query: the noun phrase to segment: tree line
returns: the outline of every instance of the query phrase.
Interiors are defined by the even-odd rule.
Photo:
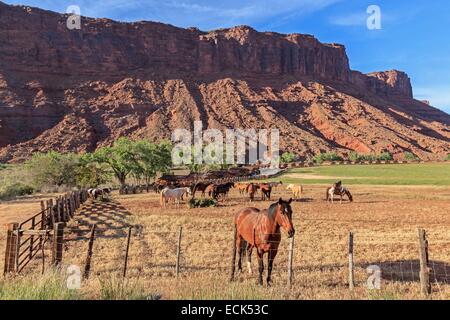
[[[132,178],[138,183],[148,184],[160,173],[164,174],[169,172],[172,166],[172,146],[170,142],[165,141],[158,143],[152,143],[147,140],[133,141],[122,136],[113,145],[100,148],[94,152],[81,154],[69,153],[61,153],[54,151],[43,153],[35,153],[30,160],[26,161],[25,166],[32,177],[33,184],[37,187],[47,186],[88,187],[96,187],[111,182],[116,178],[122,192],[126,186],[127,178]]]

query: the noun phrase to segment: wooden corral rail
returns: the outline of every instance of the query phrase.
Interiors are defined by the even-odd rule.
[[[42,259],[45,259],[43,252],[45,245],[53,235],[56,240],[52,250],[57,250],[63,246],[58,245],[62,240],[59,235],[65,223],[71,220],[75,212],[88,198],[88,194],[86,190],[81,190],[68,193],[55,199],[51,199],[45,202],[41,201],[41,211],[31,217],[20,223],[12,223],[8,225],[4,269],[4,275],[11,273],[18,274],[28,265],[40,251],[42,254]],[[53,264],[58,265],[61,261],[61,256],[59,252],[53,252]],[[54,234],[54,229],[58,229],[58,234]],[[44,268],[45,261],[43,260],[42,264]]]

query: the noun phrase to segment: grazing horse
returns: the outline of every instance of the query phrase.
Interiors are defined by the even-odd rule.
[[[253,183],[249,183],[251,184],[248,184],[246,191],[250,198],[250,201],[254,201],[254,197],[256,193],[260,186]]]
[[[111,190],[110,188],[105,188],[101,189],[97,188],[91,188],[87,190],[88,194],[92,199],[97,200],[99,196],[106,195],[106,194],[110,194]]]
[[[269,182],[268,184],[273,188],[275,188],[281,185],[283,185],[283,182],[281,181],[277,182]]]
[[[204,197],[205,195],[206,190],[211,183],[197,182],[192,189],[193,190],[192,193],[194,198],[197,191],[201,191],[202,192],[201,196]]]
[[[247,192],[247,190],[248,184],[246,183],[239,183],[235,184],[235,186],[238,190],[241,195],[246,192]]]
[[[270,200],[272,190],[272,186],[268,183],[262,183],[259,185],[261,192],[262,195],[261,200],[263,201],[268,200],[266,199]]]
[[[212,197],[214,192],[215,186],[214,184],[210,184],[210,186],[209,184],[205,190],[205,193],[209,195],[207,196],[211,198]]]
[[[263,258],[265,253],[268,253],[268,266],[267,285],[270,286],[273,263],[276,256],[281,239],[281,227],[287,231],[289,237],[294,237],[295,231],[292,221],[292,210],[291,206],[292,198],[288,201],[284,201],[280,198],[277,202],[273,203],[268,209],[262,210],[255,208],[247,208],[236,214],[234,221],[235,226],[234,235],[231,277],[231,280],[234,280],[236,256],[236,251],[239,250],[238,271],[242,271],[242,258],[247,253],[247,263],[251,274],[251,255],[253,248],[257,248],[257,253],[259,268],[259,276],[258,281],[259,285],[263,285],[263,277],[264,267]]]
[[[336,195],[340,196],[340,202],[342,205],[343,197],[345,194],[348,198],[350,202],[353,202],[353,197],[349,190],[347,188],[343,187],[341,182],[340,181],[336,183],[331,187],[327,188],[326,195],[326,200],[332,203],[334,203],[334,196]]]
[[[162,190],[160,196],[160,202],[161,206],[166,207],[166,202],[170,201],[168,200],[173,200],[177,208],[180,204],[182,199],[185,194],[191,195],[192,193],[190,188],[188,187],[173,189],[171,189],[167,187]]]
[[[290,184],[287,186],[287,190],[290,190],[292,192],[293,196],[296,201],[300,199],[302,192],[303,194],[303,186],[301,185]]]
[[[234,187],[234,183],[230,182],[230,183],[215,185],[212,193],[212,197],[217,200],[219,196],[223,195],[223,199],[226,199],[230,189]]]

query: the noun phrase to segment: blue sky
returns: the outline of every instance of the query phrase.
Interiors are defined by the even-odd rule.
[[[25,4],[64,13],[69,5],[79,5],[82,15],[94,17],[105,17],[122,21],[150,20],[168,23],[181,27],[197,27],[204,30],[247,24],[260,31],[275,31],[283,33],[306,33],[315,35],[320,41],[341,43],[346,46],[352,69],[366,72],[396,69],[406,71],[412,79],[415,98],[430,100],[433,105],[450,114],[450,2],[446,0],[423,1],[417,0],[375,0],[371,1],[359,0],[230,0],[226,1],[198,0],[108,0],[101,1],[83,0],[29,0],[11,1],[3,1],[10,4]],[[381,10],[381,30],[369,30],[366,25],[368,15],[366,11],[369,5],[378,5]]]

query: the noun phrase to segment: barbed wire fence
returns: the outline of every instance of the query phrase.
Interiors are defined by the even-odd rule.
[[[427,234],[425,230],[420,230],[396,236],[355,231],[347,234],[338,234],[319,244],[311,243],[310,238],[319,234],[298,234],[293,239],[282,238],[274,264],[273,277],[278,285],[291,287],[320,285],[319,278],[323,285],[346,287],[351,291],[360,288],[375,290],[391,285],[401,285],[404,290],[416,289],[425,297],[435,294],[444,298],[449,294],[450,276],[450,265],[448,261],[440,261],[441,248],[450,245],[450,239]],[[185,226],[170,230],[150,230],[137,224],[121,228],[121,236],[117,238],[120,252],[114,268],[123,278],[136,276],[143,272],[141,265],[146,267],[149,278],[160,277],[184,278],[199,275],[216,274],[223,275],[216,281],[222,281],[230,275],[233,240],[233,229],[218,232],[192,229]],[[89,236],[83,236],[85,264],[82,268],[85,279],[89,277],[89,272],[93,271],[98,274],[111,272],[111,267],[105,271],[102,267],[105,262],[103,250],[109,250],[104,246],[96,247],[96,232],[89,232]],[[256,282],[258,271],[257,257],[254,250],[252,260],[252,275]],[[140,240],[144,242],[149,250],[148,256],[142,255],[142,250],[132,249]],[[242,273],[236,277],[249,277],[248,273],[247,258],[242,259]],[[223,250],[213,250],[208,246],[213,242]],[[266,257],[264,278],[267,273],[267,259]],[[134,259],[134,264],[130,266],[129,259]]]
[[[10,226],[5,257],[5,274],[22,272],[18,259],[25,257],[31,261],[34,257],[35,266],[42,265],[42,270],[48,265],[59,267],[68,265],[64,260],[82,261],[82,276],[86,280],[92,272],[100,273],[115,270],[124,278],[131,277],[145,269],[153,277],[170,277],[179,278],[196,274],[218,273],[228,275],[231,269],[231,257],[234,229],[218,230],[211,229],[197,230],[185,225],[169,230],[155,230],[127,223],[115,223],[95,217],[98,221],[91,224],[87,222],[73,226],[66,224],[80,207],[95,211],[85,192],[72,195],[55,204],[50,202],[43,206],[45,217],[42,224],[42,212],[20,225],[31,224],[28,228]],[[450,236],[423,230],[408,230],[393,234],[356,229],[349,233],[327,234],[299,230],[298,235],[291,241],[282,240],[274,264],[273,277],[278,283],[288,287],[316,285],[323,280],[325,285],[346,287],[350,290],[362,287],[375,290],[389,284],[401,284],[407,287],[419,288],[423,295],[437,294],[444,298],[449,295],[450,275],[450,264],[443,252],[450,246]],[[117,239],[118,252],[112,267],[106,271],[103,265],[108,257],[103,250],[110,250],[106,245],[96,246],[102,240]],[[74,242],[78,242],[78,259],[64,256]],[[252,258],[252,266],[255,282],[258,271],[255,251]],[[243,274],[247,273],[247,259],[242,260]],[[29,244],[25,251],[17,251],[21,244]],[[143,249],[137,252],[133,248],[138,242]],[[214,244],[223,250],[211,250],[210,243]],[[18,235],[31,239],[22,242],[23,238],[18,240]],[[130,266],[129,259],[139,262]],[[141,253],[148,249],[148,256]],[[320,278],[325,272],[329,277]],[[267,273],[267,259],[264,266]],[[106,235],[107,231],[115,234]],[[17,253],[12,257],[11,252]]]

